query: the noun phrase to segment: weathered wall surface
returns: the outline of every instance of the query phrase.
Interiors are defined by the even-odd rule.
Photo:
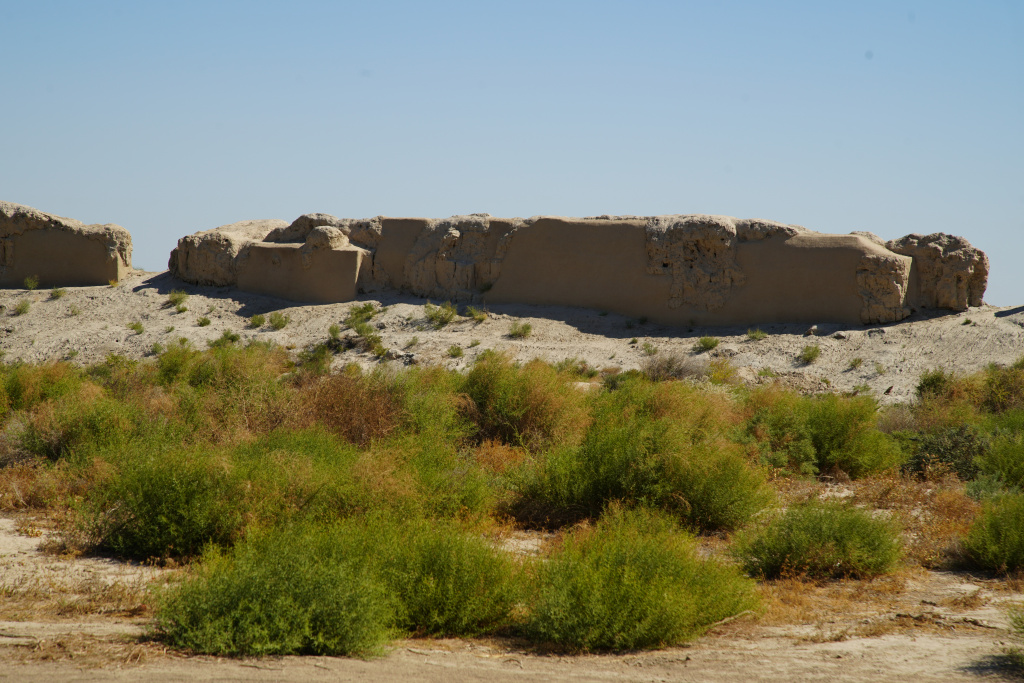
[[[183,238],[171,256],[170,269],[180,278],[196,283],[235,284],[243,289],[297,300],[318,302],[351,300],[360,291],[393,288],[432,298],[480,302],[585,306],[672,324],[752,324],[774,322],[885,323],[903,319],[919,306],[963,310],[980,303],[987,281],[987,257],[962,239],[946,235],[912,236],[886,243],[871,233],[830,235],[776,222],[706,215],[565,217],[502,219],[479,213],[442,219],[377,217],[363,220],[343,219],[323,214],[306,214],[289,225],[279,221],[246,221]]]
[[[86,225],[77,220],[60,217],[25,206],[0,201],[0,287],[22,287],[27,277],[36,277],[42,287],[105,285],[113,280],[118,282],[131,268],[131,237],[127,230],[117,225]]]

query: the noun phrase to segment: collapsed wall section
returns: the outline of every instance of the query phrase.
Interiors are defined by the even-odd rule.
[[[0,287],[22,287],[27,277],[34,277],[42,287],[106,285],[112,281],[120,281],[131,269],[132,242],[128,230],[115,224],[87,225],[79,221],[54,215],[26,206],[0,201]]]
[[[961,238],[946,236],[911,236],[886,244],[872,234],[830,235],[771,221],[706,215],[563,217],[502,219],[479,213],[442,219],[404,218],[341,219],[325,214],[307,214],[288,225],[281,221],[246,221],[183,238],[171,258],[171,270],[183,280],[209,284],[234,284],[244,289],[301,301],[328,302],[351,300],[361,292],[392,288],[431,298],[478,302],[585,306],[672,324],[750,324],[774,322],[885,323],[904,319],[915,306],[934,306],[960,310],[981,298],[987,275],[987,258]]]

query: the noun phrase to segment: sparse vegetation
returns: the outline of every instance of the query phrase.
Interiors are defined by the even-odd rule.
[[[486,309],[479,309],[473,306],[467,306],[466,311],[467,316],[471,318],[475,323],[480,323],[486,320],[488,316]]]
[[[138,335],[143,334],[144,328],[141,322],[136,321],[128,324],[127,328],[133,331]]]
[[[821,348],[819,344],[805,345],[798,357],[803,364],[812,364],[821,356]]]
[[[849,366],[848,366],[850,370],[856,370],[860,368],[863,363],[863,359],[859,357],[856,357],[850,360]]]
[[[441,329],[453,321],[457,315],[457,310],[454,304],[447,302],[438,306],[433,305],[428,301],[424,306],[424,314],[426,319],[434,329]]]
[[[901,554],[898,530],[888,521],[872,517],[868,512],[840,503],[824,503],[814,502],[791,507],[768,523],[764,528],[749,532],[738,540],[734,551],[749,573],[766,578],[805,576],[812,578],[867,578],[886,573],[894,567]]]
[[[642,353],[646,356],[652,356],[658,353],[657,347],[652,344],[648,342],[644,342],[641,347]]]
[[[518,321],[512,323],[508,336],[514,339],[521,339],[529,337],[532,332],[532,328],[531,324]]]
[[[27,299],[22,299],[17,304],[14,309],[14,315],[19,316],[27,314],[30,310],[31,306],[31,302]]]
[[[202,327],[208,326],[211,324],[211,320],[207,317],[203,317],[199,318],[197,322],[197,326]]]
[[[48,513],[65,548],[143,561],[156,558],[186,566],[151,601],[163,644],[222,656],[296,653],[373,654],[397,636],[513,636],[547,649],[575,651],[622,650],[685,643],[719,621],[755,607],[753,582],[720,557],[734,555],[768,596],[793,579],[803,591],[817,590],[830,577],[875,577],[904,562],[931,568],[962,564],[1011,573],[1024,567],[1024,364],[991,367],[975,376],[923,376],[916,402],[883,408],[870,396],[802,395],[776,382],[750,387],[671,381],[700,375],[728,385],[729,360],[662,351],[643,359],[642,370],[596,369],[578,358],[520,363],[493,351],[480,352],[464,373],[435,366],[330,367],[336,350],[374,335],[375,304],[357,304],[344,321],[348,328],[292,357],[283,349],[226,331],[206,349],[165,336],[142,361],[112,355],[97,365],[0,363],[0,508]],[[557,534],[528,559],[501,549],[510,533],[547,529]],[[827,482],[840,482],[853,499],[846,504],[818,502]],[[906,525],[906,553],[889,518]]]
[[[55,287],[50,290],[49,298],[52,300],[57,300],[64,297],[68,291],[64,288]]]
[[[36,290],[39,286],[39,278],[36,276],[27,276],[24,280],[23,284],[25,289],[31,291]]]
[[[759,341],[765,339],[769,335],[758,328],[753,329],[748,329],[746,336],[749,341]]]
[[[266,320],[265,316],[262,314],[255,314],[249,319],[248,326],[251,329],[257,329],[261,327],[265,324]]]
[[[695,345],[695,351],[700,352],[706,352],[714,349],[719,345],[719,341],[716,337],[704,336],[699,339]]]
[[[81,312],[77,305],[71,305],[69,308],[69,313],[73,316],[77,316],[81,314]]]
[[[278,311],[272,311],[268,317],[268,321],[272,329],[276,331],[284,328],[290,321],[290,316],[283,314]]]
[[[328,334],[330,339],[334,341],[340,341],[340,334],[341,330],[340,326],[336,324],[329,325]]]
[[[447,350],[447,355],[451,358],[461,358],[464,354],[463,349],[459,346],[453,343]]]
[[[168,295],[165,303],[165,307],[173,307],[177,309],[183,306],[184,302],[189,298],[188,294],[182,290],[172,290]],[[180,309],[178,312],[182,312]]]

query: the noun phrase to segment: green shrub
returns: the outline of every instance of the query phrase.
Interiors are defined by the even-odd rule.
[[[198,327],[203,327],[211,325],[211,320],[207,317],[201,317],[197,322]]]
[[[441,636],[475,636],[495,631],[511,623],[513,609],[522,598],[522,582],[514,564],[507,554],[494,548],[481,536],[468,534],[450,523],[418,521],[397,526],[370,522],[375,536],[373,556],[389,592],[397,597],[399,603],[397,625],[408,632]]]
[[[181,290],[173,290],[169,293],[164,307],[171,307],[178,308],[183,306],[184,302],[188,299],[189,295],[185,292]]]
[[[532,328],[531,324],[518,321],[512,323],[508,336],[511,338],[518,339],[526,338],[530,336],[532,332]]]
[[[138,335],[140,335],[144,332],[144,328],[141,322],[136,322],[131,323],[127,325],[127,328],[133,331]]]
[[[65,288],[53,287],[50,292],[49,297],[52,300],[56,300],[61,298],[66,295],[67,291]]]
[[[983,449],[979,448],[974,454],[978,456],[975,464],[980,472],[994,477],[1008,486],[1024,487],[1024,434],[1001,434],[994,439],[988,447]],[[969,429],[968,426],[960,429]]]
[[[501,440],[505,443],[538,449],[547,444],[571,441],[578,441],[588,420],[584,396],[551,366],[540,361],[533,361],[523,366],[513,363],[508,356],[491,352],[481,354],[465,377],[464,390],[475,404],[474,419],[479,426],[481,437]]]
[[[973,479],[978,473],[978,459],[985,457],[989,450],[989,441],[975,425],[963,424],[955,427],[946,427],[935,432],[922,434],[913,445],[913,452],[905,467],[909,471],[923,475],[937,467],[956,474],[961,480],[967,481]],[[993,460],[988,473],[997,473],[1001,466]],[[1024,476],[1024,460],[1019,464],[1020,476]]]
[[[956,377],[952,373],[948,373],[941,369],[927,371],[922,374],[916,388],[917,395],[922,398],[941,396],[945,395],[951,387]]]
[[[525,632],[532,639],[572,651],[628,650],[681,644],[700,635],[714,623],[756,606],[752,583],[730,567],[698,558],[692,538],[674,528],[667,518],[644,511],[624,512],[611,510],[592,528],[569,533],[558,552],[539,568]]]
[[[820,345],[816,344],[804,346],[798,357],[801,362],[805,364],[810,364],[816,361],[820,357],[821,351]]]
[[[242,488],[216,458],[207,453],[182,451],[168,452],[136,452],[118,461],[114,472],[91,491],[80,511],[77,524],[79,531],[97,547],[124,558],[138,560],[169,557],[175,558],[196,556],[207,544],[228,545],[238,537],[243,528]]]
[[[265,316],[261,314],[254,314],[250,319],[248,325],[250,328],[255,329],[262,327],[266,321]]]
[[[179,583],[157,595],[156,628],[162,639],[173,647],[213,655],[250,656],[302,654],[329,655],[365,655],[379,653],[392,634],[394,604],[372,572],[364,553],[350,553],[349,544],[339,542],[338,534],[327,531],[288,531],[270,533],[246,542],[226,553],[213,548],[204,553],[202,562]]]
[[[230,330],[224,330],[221,336],[215,340],[209,340],[207,343],[210,348],[223,348],[234,344],[241,340],[240,335]]]
[[[704,352],[712,350],[719,345],[719,341],[717,338],[708,336],[702,336],[695,345],[695,350],[699,352]]]
[[[23,299],[19,301],[14,310],[14,315],[19,316],[27,314],[30,310],[31,304],[30,300],[26,299]]]
[[[877,405],[873,398],[864,396],[850,397],[840,397],[833,394],[828,394],[807,400],[805,411],[807,429],[816,453],[816,465],[821,472],[837,469],[854,478],[858,478],[899,465],[903,462],[904,456],[897,441],[877,429]]]
[[[446,302],[439,306],[435,306],[428,302],[424,305],[424,313],[427,320],[435,329],[440,329],[453,321],[457,315],[457,308],[450,302]]]
[[[335,324],[330,324],[328,331],[329,338],[334,341],[338,341],[340,339],[340,335],[341,329],[339,325]]]
[[[1024,495],[1019,494],[1000,495],[985,503],[982,512],[971,527],[963,543],[963,548],[966,559],[971,563],[982,568],[1003,572],[1014,572],[1024,567]]]
[[[860,368],[863,363],[863,359],[860,357],[856,357],[850,360],[849,367],[850,370],[856,370]]]
[[[39,278],[36,276],[27,276],[24,280],[24,288],[31,291],[37,289],[39,285]]]
[[[983,403],[984,407],[995,413],[1024,408],[1024,365],[1019,361],[1013,365],[1007,368],[991,366],[986,370],[984,380],[984,394]]]
[[[772,468],[790,474],[815,475],[819,473],[817,454],[806,419],[807,400],[794,392],[778,389],[774,385],[753,390],[747,398],[749,408],[752,412],[745,424],[745,433],[757,446],[762,462]]]
[[[759,341],[764,339],[769,335],[758,328],[754,329],[748,329],[747,334],[747,339],[751,341]]]
[[[488,315],[486,309],[479,309],[473,306],[467,306],[466,311],[467,316],[477,323],[481,323],[487,319]]]
[[[553,449],[527,463],[514,480],[518,498],[513,507],[519,519],[544,526],[555,526],[595,517],[612,501],[663,508],[673,512],[692,527],[703,530],[733,529],[744,523],[769,500],[762,475],[751,468],[721,437],[720,429],[704,416],[721,412],[720,407],[696,389],[677,383],[659,385],[637,379],[625,380],[616,390],[594,398],[591,424],[581,444]]]
[[[813,578],[833,578],[844,577],[867,578],[886,573],[892,569],[900,558],[901,550],[898,532],[890,522],[872,517],[868,512],[839,503],[812,502],[793,506],[761,528],[743,533],[735,542],[734,551],[749,573],[769,579],[790,576],[805,576]]]
[[[274,311],[269,314],[268,320],[270,325],[275,331],[283,329],[290,321],[290,317],[277,311]]]
[[[447,355],[452,358],[458,358],[463,357],[464,353],[462,348],[456,344],[454,344],[449,347],[447,351]]]

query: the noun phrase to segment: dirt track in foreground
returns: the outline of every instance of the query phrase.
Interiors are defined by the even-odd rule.
[[[87,608],[72,608],[105,586],[125,585],[129,594],[166,572],[97,558],[60,558],[39,550],[46,538],[25,515],[0,516],[0,581],[4,586],[0,603],[0,681],[307,681],[356,679],[370,681],[519,681],[523,680],[694,681],[968,681],[980,678],[1013,679],[1014,672],[1000,655],[1011,644],[1004,608],[1024,596],[1008,589],[1006,582],[960,573],[911,570],[887,579],[816,586],[780,583],[763,586],[767,612],[760,617],[746,616],[718,628],[688,647],[620,655],[568,656],[545,654],[502,640],[406,640],[395,643],[384,657],[368,660],[321,657],[292,657],[245,660],[181,656],[146,638],[147,613],[137,613],[130,598],[112,606],[98,598]]]

